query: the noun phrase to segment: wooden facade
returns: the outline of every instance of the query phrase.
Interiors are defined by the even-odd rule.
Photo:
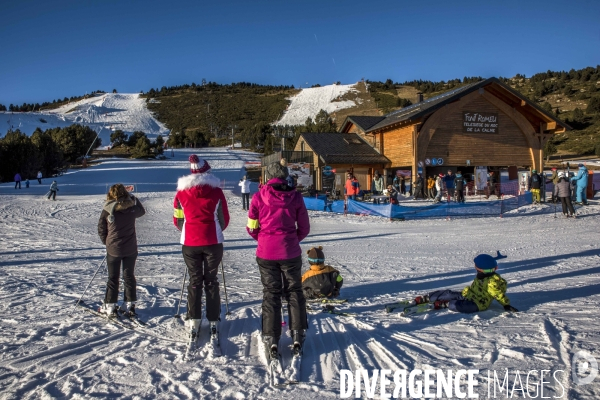
[[[381,122],[365,130],[355,125],[349,116],[340,132],[352,132],[366,137],[370,136],[374,147],[391,161],[386,166],[388,179],[395,168],[410,168],[415,177],[421,163],[424,174],[428,175],[427,168],[433,166],[426,161],[442,160],[442,166],[454,170],[469,166],[477,166],[543,169],[543,146],[552,135],[566,131],[569,127],[496,79],[492,78],[468,86],[454,94],[439,96],[390,114]],[[484,128],[472,128],[468,121],[473,115],[493,119],[493,124],[486,123]],[[478,126],[483,124],[473,123]]]

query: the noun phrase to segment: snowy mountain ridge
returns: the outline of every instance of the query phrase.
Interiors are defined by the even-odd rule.
[[[147,108],[145,100],[139,94],[107,93],[98,96],[94,96],[71,103],[52,110],[45,110],[41,112],[14,113],[10,112],[0,113],[0,135],[3,136],[10,129],[17,129],[27,134],[32,134],[38,127],[44,130],[59,127],[64,127],[76,124],[88,126],[98,132],[104,145],[109,144],[112,131],[120,129],[129,134],[135,131],[144,131],[150,139],[154,139],[159,135],[168,135],[169,129],[156,119]]]

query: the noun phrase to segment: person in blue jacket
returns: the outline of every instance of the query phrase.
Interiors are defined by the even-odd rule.
[[[447,192],[448,196],[448,201],[449,203],[452,198],[454,198],[455,192],[455,180],[456,176],[454,175],[453,174],[452,170],[448,170],[447,174],[443,179],[446,185]]]
[[[580,204],[586,205],[588,204],[587,199],[586,190],[587,192],[588,178],[588,171],[586,167],[582,164],[578,164],[579,170],[577,175],[571,179],[575,182],[577,186],[576,190],[577,196],[576,204]]]

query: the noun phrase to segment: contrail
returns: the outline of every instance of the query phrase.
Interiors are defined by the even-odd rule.
[[[334,64],[335,65],[336,65],[335,60],[332,56],[332,60]]]
[[[319,44],[318,39],[316,34],[314,34],[315,39],[317,43],[318,44]]]

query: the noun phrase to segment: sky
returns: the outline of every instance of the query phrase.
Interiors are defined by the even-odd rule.
[[[538,72],[577,69],[600,64],[600,1],[569,0],[521,1],[482,1],[478,0],[410,1],[303,0],[299,1],[220,1],[216,2],[135,0],[73,1],[69,0],[41,1],[20,0],[1,4],[0,105],[42,102],[82,95],[97,90],[133,93],[161,87],[210,81],[224,84],[239,82],[306,87],[316,84],[326,85],[339,81],[347,85],[361,79],[402,82],[415,79],[439,81],[472,76],[513,76],[518,73],[528,76]]]

